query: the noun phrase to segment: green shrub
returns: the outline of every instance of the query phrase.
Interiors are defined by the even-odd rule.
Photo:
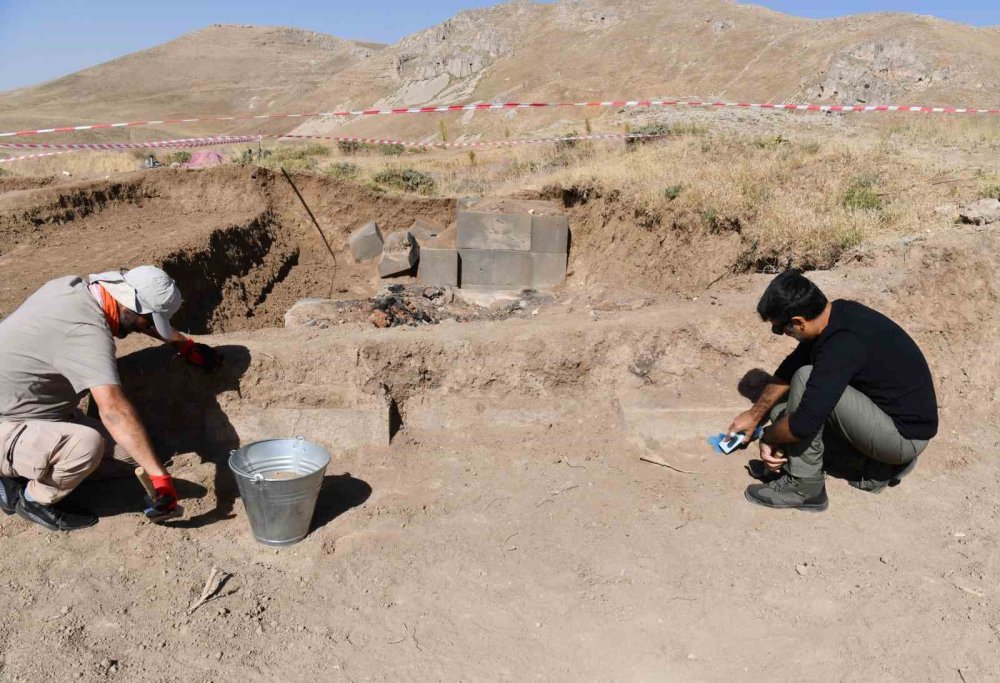
[[[663,197],[669,201],[673,201],[679,197],[683,189],[683,184],[676,184],[668,187],[664,189],[663,193]]]
[[[719,217],[718,213],[715,209],[709,208],[702,211],[702,219],[705,225],[712,234],[719,232]]]
[[[373,175],[373,181],[378,184],[385,185],[407,191],[427,194],[433,191],[436,183],[431,175],[413,169],[385,169]]]
[[[378,153],[384,156],[397,156],[402,155],[405,150],[405,146],[401,144],[381,144],[376,146],[378,150]]]
[[[358,141],[348,140],[337,141],[338,150],[345,155],[353,155],[362,151],[364,144]]]
[[[1000,185],[993,185],[984,187],[981,192],[981,198],[986,199],[991,198],[995,199],[1000,200]]]
[[[853,178],[843,198],[843,205],[851,211],[877,211],[882,209],[882,199],[873,188],[877,181],[873,176],[863,175]]]
[[[190,151],[184,150],[178,150],[167,155],[162,163],[169,165],[175,163],[181,164],[188,163],[191,159],[192,155]]]
[[[325,169],[325,173],[330,176],[341,179],[355,179],[360,173],[360,169],[356,164],[349,162],[335,162]]]
[[[755,138],[753,141],[754,146],[760,149],[765,149],[779,146],[788,142],[780,133],[774,137],[764,138]]]
[[[328,154],[330,150],[324,145],[316,142],[312,142],[301,146],[280,148],[273,156],[278,160],[303,160],[318,156],[324,156]]]

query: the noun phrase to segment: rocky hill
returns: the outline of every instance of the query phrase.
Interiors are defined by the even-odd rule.
[[[342,70],[374,57],[385,45],[344,40],[333,36],[293,28],[215,25],[151,48],[33,87],[0,94],[0,118],[6,126],[54,124],[87,120],[156,118],[195,113],[253,113],[281,109],[316,91],[323,83]]]
[[[808,20],[726,0],[564,0],[551,4],[516,2],[466,12],[387,47],[357,43],[299,30],[225,26],[206,29],[157,47],[40,86],[11,93],[0,99],[0,121],[65,122],[69,119],[100,119],[114,111],[127,118],[212,112],[243,113],[500,100],[581,99],[664,96],[842,103],[920,103],[1000,106],[1000,47],[996,27],[980,28],[912,14],[874,14],[827,20]],[[351,131],[385,131],[386,119],[349,123]],[[311,121],[298,132],[330,131],[345,123]],[[393,120],[393,131],[416,129],[417,123]]]

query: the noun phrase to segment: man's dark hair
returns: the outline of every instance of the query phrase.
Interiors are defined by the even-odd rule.
[[[765,290],[757,306],[757,311],[763,320],[772,322],[774,328],[782,329],[795,317],[801,317],[807,320],[813,320],[822,313],[828,302],[827,298],[817,286],[805,277],[800,269],[790,269],[776,276]]]

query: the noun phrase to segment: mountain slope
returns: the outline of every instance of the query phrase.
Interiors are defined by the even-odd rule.
[[[43,84],[0,95],[0,117],[4,122],[63,123],[88,120],[123,119],[214,113],[219,114],[257,112],[291,104],[314,90],[338,71],[368,59],[385,47],[378,44],[349,41],[324,34],[290,28],[217,25],[182,36],[163,44]]]
[[[0,120],[7,129],[16,121],[21,125],[209,113],[263,113],[506,100],[574,100],[664,97],[726,98],[735,100],[947,104],[1000,107],[1000,47],[996,27],[978,28],[918,15],[876,14],[816,21],[725,0],[565,0],[551,5],[521,1],[465,12],[388,47],[362,44],[293,29],[216,26],[47,84],[7,94],[0,102]],[[373,117],[360,121],[306,121],[297,133],[356,132],[426,137],[435,134],[437,122],[424,117]],[[189,131],[288,131],[288,121],[192,127]],[[521,116],[508,111],[501,125],[522,128],[556,118],[554,111]]]

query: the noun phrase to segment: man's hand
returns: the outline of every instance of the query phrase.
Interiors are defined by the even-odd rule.
[[[221,356],[211,347],[204,344],[198,343],[191,339],[186,339],[180,346],[180,355],[190,364],[201,368],[206,372],[214,372],[221,364]]]
[[[734,418],[727,432],[728,436],[742,432],[746,434],[748,438],[752,435],[758,424],[759,420],[753,410],[752,409],[742,412]]]
[[[783,465],[787,463],[787,458],[783,457],[780,451],[776,451],[773,447],[761,441],[759,445],[760,453],[760,457],[765,466],[769,471],[777,473],[781,471]]]
[[[153,508],[159,513],[163,513],[172,511],[177,508],[178,502],[178,496],[173,484],[171,475],[154,475],[150,477],[157,495],[157,500],[149,500],[149,507]]]

